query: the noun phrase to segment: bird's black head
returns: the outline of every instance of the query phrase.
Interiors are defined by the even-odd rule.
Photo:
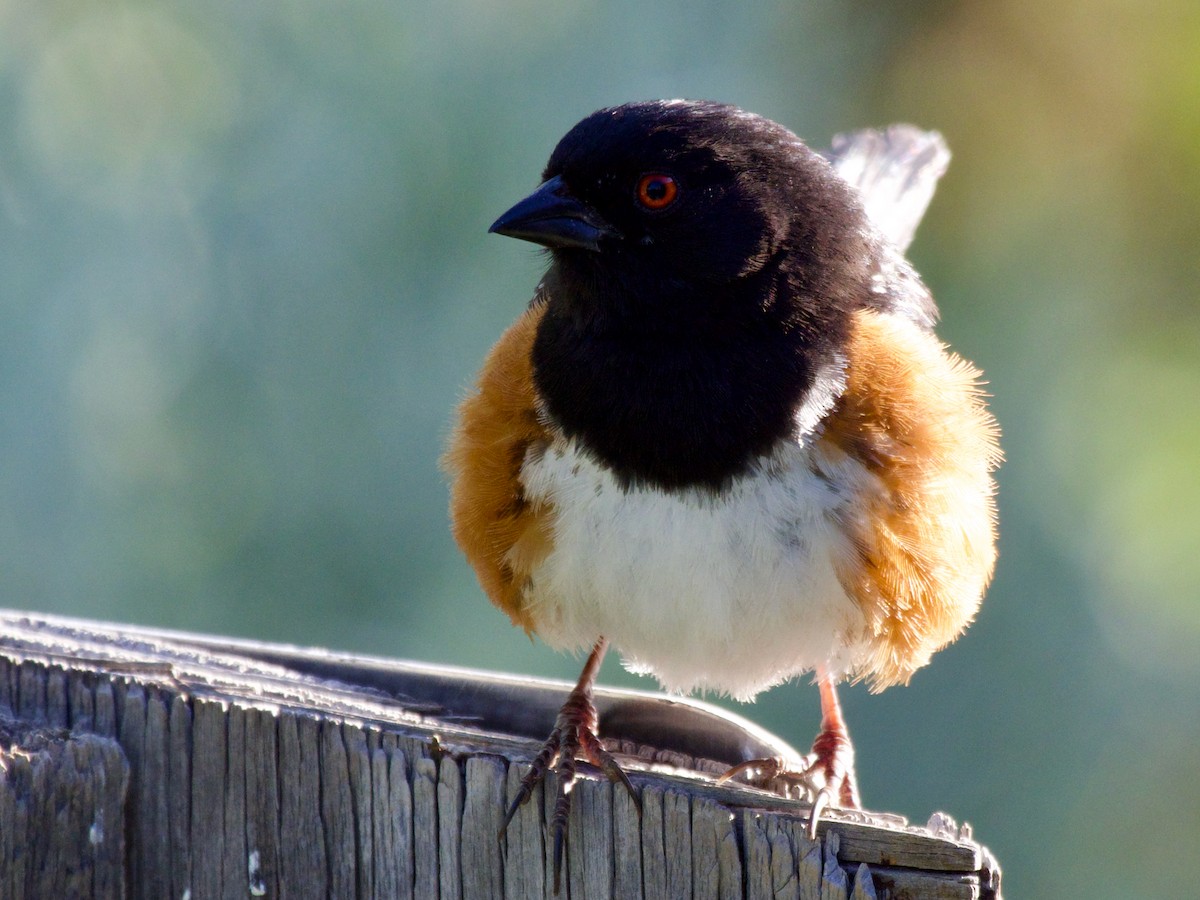
[[[542,186],[499,218],[491,230],[547,246],[554,259],[543,285],[548,307],[533,351],[537,386],[557,422],[628,482],[719,487],[795,429],[795,415],[821,366],[833,361],[845,338],[849,313],[865,301],[875,247],[858,197],[821,158],[780,125],[728,105],[686,101],[652,101],[603,109],[582,120],[559,142],[545,168]]]

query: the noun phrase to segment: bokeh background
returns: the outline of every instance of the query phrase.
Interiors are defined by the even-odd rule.
[[[867,803],[923,821],[936,808],[968,820],[1001,859],[1010,896],[1179,896],[1191,885],[1200,833],[1200,253],[1200,5],[1183,0],[714,3],[357,0],[342,3],[0,2],[0,603],[7,606],[573,678],[579,663],[530,642],[487,604],[446,533],[444,487],[436,462],[452,409],[490,343],[525,304],[543,263],[532,247],[484,234],[491,219],[531,188],[555,140],[587,111],[629,99],[680,95],[728,100],[781,121],[820,146],[836,131],[906,119],[942,131],[956,155],[911,253],[944,309],[943,335],[987,372],[1008,458],[1001,472],[1002,554],[996,582],[975,626],[907,686],[873,697],[860,687],[845,691]],[[817,726],[816,690],[789,684],[742,711],[802,747]],[[650,688],[609,661],[602,680]]]

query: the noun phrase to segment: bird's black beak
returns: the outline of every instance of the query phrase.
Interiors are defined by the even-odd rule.
[[[616,232],[593,208],[574,197],[558,175],[546,181],[527,197],[520,201],[497,219],[490,228],[490,232],[530,241],[551,248],[582,248],[597,252],[602,238],[615,236]]]

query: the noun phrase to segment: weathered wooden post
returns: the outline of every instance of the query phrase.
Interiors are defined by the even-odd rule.
[[[552,720],[566,685],[271,645],[156,631],[14,612],[0,612],[0,897],[281,898],[550,898],[545,802],[528,803],[499,841],[504,803]],[[615,738],[644,804],[641,819],[625,792],[594,776],[576,784],[563,896],[630,898],[998,898],[999,871],[987,850],[945,820],[917,829],[890,815],[829,816],[814,842],[805,837],[806,805],[746,788],[714,785],[709,774],[745,757],[783,749],[770,737],[701,704],[631,692],[603,691],[600,700],[603,732]]]

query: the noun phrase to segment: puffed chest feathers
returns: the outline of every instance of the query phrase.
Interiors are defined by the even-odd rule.
[[[853,551],[831,512],[848,501],[837,488],[811,471],[808,448],[789,442],[722,491],[623,488],[610,472],[570,440],[527,455],[520,474],[527,500],[549,507],[551,551],[533,571],[523,598],[539,636],[556,649],[587,649],[601,636],[607,637],[632,671],[654,675],[668,691],[714,690],[743,700],[792,676],[820,667],[835,675],[851,671],[862,651],[863,614],[839,583],[834,564]]]

